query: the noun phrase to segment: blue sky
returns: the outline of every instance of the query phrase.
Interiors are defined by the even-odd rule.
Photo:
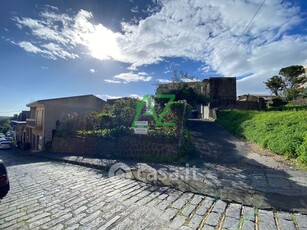
[[[258,13],[246,29],[246,26],[264,0],[126,0],[47,1],[3,0],[0,3],[0,15],[1,85],[0,115],[11,115],[27,108],[26,104],[34,100],[88,94],[94,94],[104,99],[125,96],[141,96],[154,93],[156,82],[167,83],[172,79],[174,69],[187,71],[189,76],[201,80],[208,77],[223,76],[237,77],[238,94],[249,93],[269,93],[262,82],[276,73],[283,67],[296,64],[307,66],[307,30],[306,21],[307,3],[303,0],[286,1],[276,0],[266,0]],[[245,28],[246,30],[242,37],[238,40]]]

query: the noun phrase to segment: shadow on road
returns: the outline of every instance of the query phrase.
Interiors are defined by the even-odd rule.
[[[189,120],[189,128],[194,139],[195,149],[191,155],[189,161],[189,165],[196,165],[198,171],[204,179],[211,187],[215,187],[225,197],[230,196],[238,202],[242,202],[242,196],[245,190],[247,195],[244,199],[251,199],[254,191],[262,196],[259,202],[265,203],[275,209],[296,210],[307,212],[307,172],[296,170],[278,170],[267,166],[254,159],[246,156],[249,154],[246,143],[233,135],[233,134],[211,121],[197,120]],[[243,191],[235,195],[236,191]],[[231,193],[235,194],[232,197]]]
[[[160,180],[159,183],[153,181],[153,184],[172,187],[184,191],[189,191],[211,196],[228,201],[232,201],[246,205],[254,206],[258,206],[262,208],[272,208],[278,210],[292,210],[307,213],[307,172],[295,170],[278,170],[267,166],[247,156],[249,153],[245,142],[236,137],[228,131],[220,127],[214,122],[198,120],[193,120],[188,122],[190,130],[194,138],[195,146],[195,150],[188,159],[189,167],[181,167],[174,165],[158,164],[122,159],[103,159],[98,155],[88,156],[60,154],[56,153],[39,153],[31,154],[13,149],[11,150],[0,151],[0,156],[8,167],[24,164],[50,162],[50,160],[60,161],[94,168],[103,169],[108,171],[115,164],[121,162],[125,164],[133,170],[140,170],[143,166],[151,169],[146,172],[147,169],[143,171],[145,176],[151,176],[153,171],[158,171],[162,169],[169,176],[164,180]],[[190,178],[195,171],[197,178]],[[187,173],[189,177],[181,177]],[[168,180],[171,176],[175,180]],[[151,182],[145,179],[144,182]]]

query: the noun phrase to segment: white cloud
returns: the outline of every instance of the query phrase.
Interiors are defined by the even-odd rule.
[[[76,54],[72,53],[70,53],[62,49],[60,45],[53,43],[47,43],[49,44],[44,44],[40,46],[44,48],[46,48],[45,49],[50,57],[50,58],[55,59],[58,57],[65,59],[69,58],[74,59],[80,57]]]
[[[168,79],[157,79],[157,82],[163,84],[167,83],[171,83],[172,81]]]
[[[253,92],[257,92],[262,93],[269,92],[265,88],[265,86],[263,82],[274,75],[278,74],[279,70],[285,66],[296,65],[306,65],[307,61],[307,53],[306,49],[307,45],[307,38],[300,36],[284,36],[281,40],[273,42],[267,45],[255,48],[248,59],[249,67],[244,67],[247,69],[242,69],[242,72],[246,72],[249,70],[255,74],[251,76],[238,81],[238,94]],[[236,70],[229,67],[224,68],[229,72],[233,72]],[[231,68],[228,70],[225,68]]]
[[[198,71],[216,71],[223,76],[240,76],[250,72],[254,74],[238,82],[238,90],[249,89],[253,83],[258,86],[253,90],[265,90],[262,82],[272,74],[276,74],[281,67],[293,64],[306,64],[307,50],[306,35],[298,35],[292,30],[295,26],[304,22],[302,12],[289,1],[274,0],[266,1],[264,5],[236,46],[221,65],[223,59],[238,38],[261,3],[259,0],[234,0],[230,1],[202,0],[158,0],[156,8],[148,8],[149,16],[133,23],[122,22],[122,32],[114,32],[103,25],[91,22],[93,16],[91,12],[81,10],[74,16],[54,12],[50,11],[41,13],[41,19],[21,18],[14,18],[17,26],[30,29],[31,34],[40,40],[36,43],[24,41],[17,44],[28,52],[37,53],[49,58],[75,58],[79,56],[75,50],[78,45],[87,47],[89,55],[102,60],[111,59],[129,64],[131,72],[119,74],[114,77],[125,82],[150,81],[152,77],[133,72],[140,66],[153,64],[170,57],[179,57],[202,62],[205,66]],[[111,78],[105,82],[114,83]]]
[[[26,51],[28,52],[35,53],[42,53],[42,50],[38,47],[29,42],[23,41],[24,42],[19,42],[18,45]]]
[[[182,1],[162,1],[162,7],[160,11],[142,20],[137,24],[123,24],[123,28],[126,33],[122,41],[125,45],[124,56],[130,56],[132,61],[131,69],[135,69],[141,65],[151,64],[167,57],[182,57],[203,62],[205,72],[215,70],[223,76],[239,76],[248,73],[255,73],[251,76],[238,82],[238,91],[246,90],[259,91],[265,90],[262,82],[281,67],[293,64],[306,64],[307,51],[306,36],[286,35],[290,29],[302,22],[302,18],[299,7],[292,6],[290,2],[275,0],[266,3],[255,18],[240,41],[227,58],[222,66],[220,66],[223,59],[240,35],[252,16],[260,5],[260,1],[246,1],[236,0],[223,2],[212,0],[202,1],[202,0]]]
[[[118,96],[103,94],[105,95],[95,95],[98,97],[105,99],[105,100],[110,99],[117,99],[125,97],[129,97],[133,98],[142,99],[143,97],[137,94],[131,94],[128,96]]]
[[[137,94],[130,94],[130,97],[140,99],[144,98],[143,97]]]
[[[114,76],[114,78],[123,80],[123,81],[128,83],[131,82],[141,82],[139,81],[147,82],[151,80],[152,78],[152,77],[147,75],[146,73],[142,72],[137,73],[129,72],[127,73],[122,73]]]
[[[135,6],[129,10],[133,13],[138,13],[139,11],[138,6]]]
[[[95,69],[89,69],[90,74],[91,73],[95,73],[96,72]]]
[[[121,81],[109,79],[105,79],[104,81],[108,83],[113,83],[118,84],[123,83]]]
[[[53,10],[58,10],[58,7],[57,7],[50,5],[44,5],[47,7],[52,9]]]
[[[105,95],[100,96],[103,98],[108,99],[115,99],[122,98],[122,96],[113,96],[104,94]]]
[[[27,27],[31,29],[33,35],[39,38],[40,39],[50,41],[54,41],[58,42],[62,44],[67,44],[67,42],[66,38],[61,35],[55,28],[49,25],[48,24],[48,20],[47,22],[38,20],[30,19],[32,18],[24,18],[20,19],[16,16],[15,21],[22,27]]]
[[[180,79],[184,82],[199,82],[200,80],[196,78],[182,78]]]
[[[40,14],[42,20],[27,18],[19,18],[17,17],[13,18],[17,26],[21,29],[30,29],[31,34],[36,38],[35,43],[26,41],[19,42],[18,44],[28,52],[41,53],[45,57],[51,59],[56,59],[60,58],[67,59],[74,59],[80,56],[73,51],[76,45],[81,44],[82,36],[77,35],[78,31],[80,31],[80,26],[84,25],[80,22],[87,15],[82,11],[80,11],[75,18],[69,17],[68,15],[55,13],[51,11],[49,12],[45,11]],[[57,10],[54,8],[49,6],[50,9]],[[37,46],[37,49],[32,48]]]

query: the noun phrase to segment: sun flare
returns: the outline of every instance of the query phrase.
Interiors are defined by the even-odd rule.
[[[88,47],[90,51],[92,56],[98,59],[103,60],[113,59],[117,60],[120,54],[120,50],[118,45],[117,40],[118,35],[117,34],[101,25],[97,25],[94,32],[89,36],[89,42]]]

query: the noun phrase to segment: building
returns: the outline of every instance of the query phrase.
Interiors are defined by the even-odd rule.
[[[26,119],[29,118],[30,118],[30,111],[22,111],[18,116],[16,120],[11,120],[11,124],[14,135],[14,140],[15,138],[18,147],[23,147],[25,143],[26,143],[30,142],[28,140],[26,124]]]
[[[307,66],[303,66],[305,71],[305,73],[303,77],[307,78]],[[306,87],[307,89],[307,81],[300,86],[305,89]]]
[[[232,105],[236,103],[237,94],[236,83],[236,78],[234,77],[219,77],[217,78],[210,78],[207,80],[202,81],[206,84],[207,92],[208,96],[209,94],[210,101],[210,105],[213,109],[214,108],[221,106],[225,106]]]
[[[27,104],[28,107],[30,107],[30,118],[26,119],[26,125],[28,129],[28,133],[29,139],[31,145],[31,149],[36,150],[43,150],[46,144],[47,143],[51,142],[56,129],[56,126],[61,119],[66,115],[71,113],[84,114],[96,111],[97,112],[103,111],[106,104],[105,101],[93,95],[84,95],[80,96],[76,96],[70,97],[40,100]]]
[[[214,108],[222,107],[224,106],[235,105],[237,96],[236,87],[236,77],[217,77],[213,78],[205,79],[202,81],[196,82],[178,83],[160,84],[157,89],[157,94],[160,94],[172,89],[176,89],[178,87],[182,84],[186,84],[190,87],[194,89],[197,93],[202,94],[210,99],[210,103],[207,105],[197,105],[194,109],[199,113],[198,118],[207,118],[212,117],[211,113]]]
[[[262,94],[242,94],[244,95],[239,95],[237,99],[239,101],[259,101],[259,98],[263,98],[265,102],[269,101],[273,101],[271,100],[275,98],[276,97],[272,95]]]

